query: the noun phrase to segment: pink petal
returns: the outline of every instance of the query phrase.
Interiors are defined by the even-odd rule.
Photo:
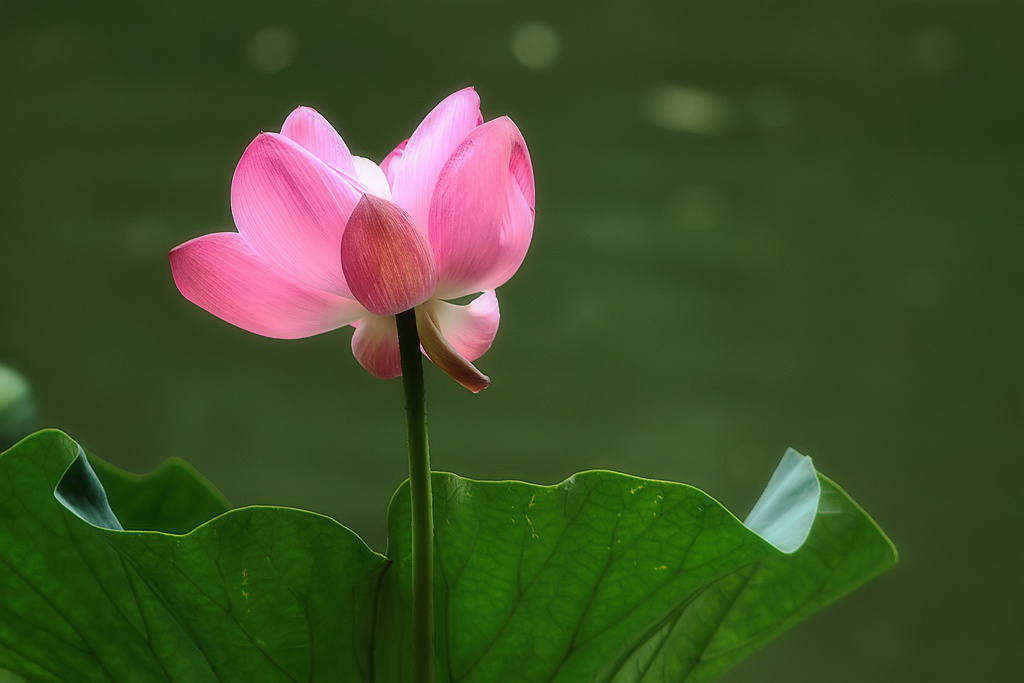
[[[412,308],[427,300],[436,288],[437,271],[430,245],[405,211],[389,201],[365,194],[353,211],[344,232],[341,247],[341,262],[351,291],[356,300],[373,313],[380,315],[393,315]]]
[[[291,139],[280,134],[262,133],[245,150],[235,172],[231,189],[231,207],[237,228],[258,255],[290,276],[309,286],[345,296],[350,295],[338,256],[344,226],[362,193],[358,187]]]
[[[350,174],[354,172],[352,155],[341,137],[326,119],[311,107],[297,107],[286,119],[281,130],[281,134],[291,139],[326,163]]]
[[[290,279],[260,259],[237,232],[207,234],[180,245],[170,252],[170,262],[175,283],[185,298],[223,320],[243,329],[263,336],[288,339],[307,337],[338,328],[365,315],[364,309],[354,301],[308,287]]]
[[[424,307],[416,308],[416,323],[423,351],[434,364],[473,393],[477,393],[489,385],[490,379],[479,371],[472,363],[459,353],[440,331],[437,321],[431,311]]]
[[[439,176],[430,211],[428,235],[438,263],[439,279],[438,298],[453,298],[474,292],[495,289],[509,279],[521,265],[532,239],[535,200],[533,172],[528,150],[520,132],[508,117],[502,117],[476,127],[453,153]]]
[[[487,291],[467,305],[457,305],[438,300],[434,300],[429,303],[431,313],[442,335],[458,353],[470,361],[474,361],[485,353],[493,342],[498,328],[500,316],[497,298],[494,291]]]
[[[408,143],[408,138],[402,142],[390,153],[383,160],[380,165],[381,170],[384,172],[390,186],[394,186],[393,165],[396,160],[401,158]]]
[[[410,138],[399,156],[389,161],[388,170],[392,179],[392,196],[394,201],[411,214],[415,223],[425,231],[432,197],[439,173],[453,151],[473,129],[482,122],[479,106],[479,97],[473,88],[466,88],[447,97],[429,113]]]
[[[376,377],[383,379],[391,379],[402,374],[396,323],[394,316],[382,316],[368,315],[359,321],[352,338],[352,351],[358,362],[369,372]]]
[[[382,169],[376,165],[373,161],[362,157],[354,156],[353,160],[355,168],[355,178],[363,187],[368,193],[384,199],[391,200],[391,193],[389,183]]]

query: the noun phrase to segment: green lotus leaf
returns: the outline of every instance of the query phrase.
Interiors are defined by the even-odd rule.
[[[58,431],[33,434],[0,457],[0,666],[29,680],[124,681],[410,681],[410,515],[407,483],[394,495],[388,517],[388,558],[371,551],[354,533],[326,517],[288,508],[250,507],[227,511],[224,499],[189,467],[177,461],[146,477],[127,475],[83,453],[77,443]],[[896,551],[878,527],[841,489],[815,471],[809,459],[790,450],[744,524],[707,494],[689,486],[601,471],[580,473],[557,485],[475,481],[444,473],[435,473],[437,676],[452,681],[709,681],[789,627],[894,564]]]
[[[370,656],[377,584],[387,560],[372,551],[352,532],[320,514],[283,508],[253,507],[232,510],[183,535],[151,531],[124,531],[80,446],[61,432],[46,431],[33,434],[0,457],[0,665],[33,681],[232,681],[363,680],[370,676]],[[134,500],[132,514],[142,518]],[[151,502],[159,510],[160,498]]]

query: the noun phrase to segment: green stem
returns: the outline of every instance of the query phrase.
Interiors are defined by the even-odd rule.
[[[414,679],[416,683],[432,683],[434,663],[433,590],[433,528],[431,486],[422,359],[414,309],[396,315],[407,418],[412,521],[413,607],[413,641]]]

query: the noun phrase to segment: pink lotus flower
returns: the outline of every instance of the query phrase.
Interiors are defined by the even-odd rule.
[[[280,133],[261,133],[245,150],[233,176],[230,203],[237,232],[212,233],[186,242],[169,253],[174,280],[183,297],[233,325],[262,336],[291,339],[311,336],[352,324],[352,349],[357,360],[372,374],[384,379],[401,375],[395,314],[415,307],[423,352],[438,366],[474,392],[486,387],[490,381],[471,364],[492,345],[500,318],[495,290],[517,271],[527,251],[533,232],[535,196],[531,160],[521,133],[507,116],[483,123],[477,93],[471,87],[450,95],[379,165],[351,154],[339,134],[315,110],[301,106],[288,116]],[[483,293],[466,306],[448,300]]]

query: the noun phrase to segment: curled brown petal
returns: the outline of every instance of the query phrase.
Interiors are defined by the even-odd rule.
[[[479,371],[473,364],[456,351],[441,333],[436,322],[427,310],[422,306],[416,308],[416,322],[421,344],[425,353],[431,361],[447,374],[473,393],[477,393],[490,384],[490,379]]]

